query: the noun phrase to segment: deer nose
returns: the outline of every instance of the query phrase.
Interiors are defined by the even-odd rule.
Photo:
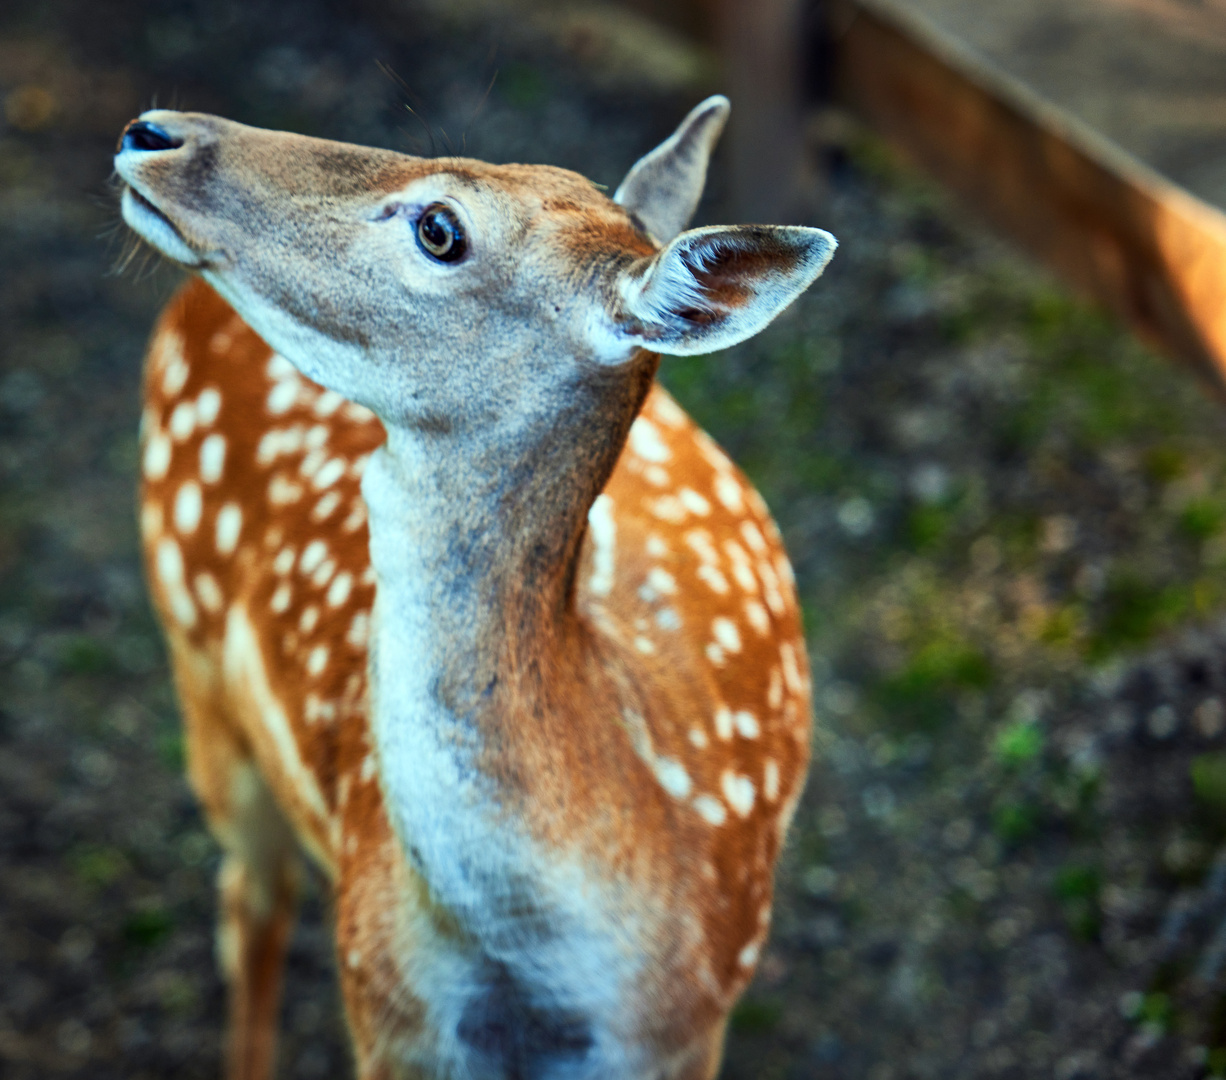
[[[135,150],[140,151],[159,151],[175,149],[183,145],[183,140],[172,136],[163,128],[156,124],[143,120],[134,120],[123,130],[119,145],[119,151]]]

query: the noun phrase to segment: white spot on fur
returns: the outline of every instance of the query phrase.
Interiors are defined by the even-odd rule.
[[[268,500],[275,506],[282,506],[291,504],[298,501],[304,493],[304,488],[281,473],[274,475],[269,484],[268,493]]]
[[[589,532],[593,545],[593,571],[589,581],[589,589],[594,596],[608,596],[612,588],[615,572],[616,526],[613,514],[613,500],[607,495],[601,494],[594,501],[588,513]]]
[[[373,422],[376,418],[374,413],[365,407],[353,402],[347,402],[343,409],[344,414],[353,421],[364,424]]]
[[[763,559],[758,562],[758,574],[762,581],[764,594],[770,610],[777,616],[783,615],[787,609],[774,568],[768,560]]]
[[[311,511],[311,518],[317,522],[325,520],[334,512],[341,502],[341,497],[337,491],[330,491],[321,497]]]
[[[637,636],[634,640],[635,648],[641,653],[647,655],[654,654],[656,650],[653,642],[648,638],[641,636]]]
[[[759,635],[764,637],[769,634],[771,624],[768,613],[761,603],[751,598],[744,601],[744,609],[747,619],[751,626]]]
[[[705,654],[710,663],[717,667],[722,667],[725,663],[725,654],[718,644],[711,642],[706,645],[705,650]]]
[[[735,623],[723,616],[719,616],[712,621],[712,632],[718,644],[727,652],[736,653],[741,650],[742,644],[739,632]]]
[[[677,428],[684,426],[687,416],[673,400],[658,388],[652,397],[654,415],[667,426]]]
[[[315,694],[308,694],[305,700],[304,717],[308,724],[313,724],[319,721],[329,723],[336,718],[336,707],[333,703],[325,701]]]
[[[303,477],[309,479],[314,476],[327,460],[327,452],[320,447],[309,452],[300,463],[299,470]]]
[[[756,941],[752,941],[742,949],[738,955],[738,962],[742,967],[751,968],[757,963],[760,953],[760,944]]]
[[[739,710],[733,714],[733,718],[737,732],[745,739],[753,740],[758,738],[760,734],[760,728],[759,723],[755,715],[749,711]]]
[[[730,807],[742,818],[748,817],[753,808],[756,794],[753,782],[747,777],[739,775],[729,770],[725,770],[721,775],[721,790]]]
[[[172,437],[177,441],[183,441],[190,437],[196,427],[196,410],[194,404],[190,402],[180,402],[173,411],[169,422],[169,430]]]
[[[655,774],[660,784],[669,795],[678,799],[684,799],[688,796],[692,788],[692,782],[690,776],[681,763],[673,759],[664,757],[658,757],[655,762]]]
[[[358,612],[353,618],[353,622],[349,624],[349,633],[345,635],[345,640],[355,648],[366,648],[370,635],[370,615],[364,612]]]
[[[272,564],[274,572],[280,575],[288,574],[293,567],[296,557],[296,553],[293,547],[287,546],[280,551],[274,559]]]
[[[791,643],[783,643],[780,647],[780,655],[784,680],[789,691],[794,694],[800,694],[803,690],[803,683],[800,673],[795,650]]]
[[[333,458],[321,467],[312,480],[313,487],[317,490],[321,490],[335,484],[345,473],[348,464],[341,458]]]
[[[353,580],[351,573],[343,572],[336,576],[328,590],[326,597],[328,604],[332,607],[339,607],[347,601],[351,593]]]
[[[315,628],[318,623],[319,617],[319,611],[316,606],[311,605],[302,611],[299,621],[299,631],[304,634],[310,634]]]
[[[199,525],[203,509],[203,501],[199,485],[193,481],[188,481],[181,485],[176,495],[173,513],[175,527],[183,534],[193,533]]]
[[[694,799],[692,805],[699,815],[710,824],[718,826],[725,822],[727,815],[725,807],[719,800],[708,794],[701,794]]]
[[[687,532],[684,537],[685,543],[699,558],[705,564],[716,565],[720,560],[719,554],[713,542],[709,530],[702,528],[696,528]]]
[[[711,504],[706,498],[691,488],[685,486],[679,493],[679,499],[683,506],[691,513],[700,517],[708,516],[711,511]]]
[[[649,465],[644,471],[644,476],[646,480],[654,486],[662,488],[667,486],[671,483],[671,478],[668,472],[658,465]]]
[[[784,553],[780,552],[775,557],[774,564],[777,574],[781,581],[791,588],[795,587],[795,574],[790,562]]]
[[[661,463],[668,461],[672,456],[668,447],[661,438],[657,428],[648,420],[641,416],[633,422],[629,434],[629,441],[631,449],[637,456],[648,462]]]
[[[748,555],[740,544],[733,540],[726,540],[723,546],[731,564],[733,576],[744,591],[754,593],[758,593],[758,583],[753,573]]]
[[[714,717],[715,729],[717,737],[724,741],[731,739],[734,726],[733,716],[731,710],[724,706],[720,706],[716,711]]]
[[[173,539],[164,536],[159,542],[156,551],[156,567],[159,580],[165,590],[172,615],[183,627],[192,627],[197,619],[196,606],[184,582],[184,564],[181,549]]]
[[[353,532],[360,528],[366,521],[367,517],[366,508],[363,500],[359,497],[354,503],[350,512],[342,524],[341,529],[346,532]]]
[[[219,480],[223,472],[226,450],[226,440],[224,436],[215,432],[204,439],[200,447],[200,477],[206,483],[214,483]]]
[[[345,399],[334,391],[328,390],[319,396],[313,407],[314,414],[320,417],[329,417],[343,404]]]
[[[316,424],[309,429],[306,433],[303,440],[304,446],[309,450],[316,450],[322,448],[327,441],[329,434],[329,429],[327,425],[321,424]]]
[[[202,390],[197,398],[196,407],[197,421],[201,427],[210,427],[217,418],[221,405],[221,395],[218,389],[214,387],[209,387]]]
[[[307,544],[302,553],[299,563],[299,568],[302,573],[309,574],[323,563],[328,554],[328,547],[322,540],[316,539]]]
[[[229,502],[222,507],[217,516],[215,530],[215,539],[217,551],[223,555],[230,555],[236,548],[242,525],[242,512],[239,506],[233,502]]]
[[[289,607],[292,596],[292,591],[288,583],[282,582],[274,592],[270,600],[270,607],[273,612],[279,614],[284,613]]]
[[[356,649],[364,648],[367,644],[369,635],[370,619],[366,612],[360,612],[353,617],[345,640]]]
[[[194,579],[195,592],[203,608],[212,613],[220,611],[224,602],[224,598],[216,579],[209,572],[199,572]]]
[[[732,513],[738,515],[744,512],[744,499],[741,486],[732,475],[721,473],[716,476],[714,483],[715,494],[724,507]]]
[[[151,433],[146,444],[143,456],[142,466],[145,477],[150,480],[158,480],[163,478],[168,470],[172,454],[172,445],[170,440],[161,430],[156,430]]]
[[[183,339],[174,331],[166,331],[159,335],[157,347],[164,368],[162,382],[163,393],[171,398],[182,390],[189,376],[189,368],[183,356]]]
[[[651,502],[649,506],[650,512],[657,518],[672,524],[678,524],[684,521],[688,515],[684,505],[678,497],[670,495],[663,495]]]
[[[293,407],[298,397],[300,386],[299,380],[295,377],[290,377],[276,383],[268,394],[266,406],[269,413],[275,415],[283,414]]]
[[[777,762],[772,758],[767,758],[764,764],[763,787],[763,794],[768,801],[773,803],[778,798],[780,783],[780,774]]]
[[[311,576],[311,580],[317,587],[322,588],[331,580],[337,569],[337,562],[333,559],[329,558],[324,563],[319,566]]]
[[[288,428],[268,430],[261,438],[256,450],[256,462],[264,467],[272,464],[279,456],[297,453],[301,449],[303,442],[303,429],[300,424]]]
[[[712,565],[703,563],[697,570],[697,576],[715,592],[719,595],[726,595],[731,589],[725,576]]]
[[[329,654],[328,648],[323,645],[317,645],[310,651],[306,664],[306,671],[311,677],[316,677],[322,673],[327,665]]]
[[[705,732],[701,728],[695,727],[689,730],[688,736],[690,743],[698,749],[706,749],[709,745],[709,740]]]
[[[659,594],[670,596],[675,594],[677,590],[676,581],[672,574],[660,567],[653,567],[649,572],[647,578],[647,584]]]
[[[266,367],[266,374],[275,381],[279,381],[296,376],[297,372],[293,365],[283,356],[278,353],[273,353],[268,360]]]
[[[742,521],[740,529],[742,536],[751,550],[756,554],[761,555],[767,551],[767,544],[756,524],[747,519]]]
[[[655,559],[663,558],[670,553],[670,548],[659,536],[652,534],[647,539],[645,548],[648,555]]]
[[[669,607],[662,608],[657,612],[655,617],[657,626],[662,630],[669,631],[674,631],[681,628],[682,621],[675,609]]]
[[[778,667],[773,665],[770,671],[767,698],[768,704],[772,709],[778,709],[782,702],[783,692],[783,681]]]

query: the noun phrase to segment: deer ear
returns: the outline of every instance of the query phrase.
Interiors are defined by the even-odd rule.
[[[742,342],[762,330],[821,274],[838,244],[832,235],[820,229],[784,226],[705,227],[683,233],[659,253],[628,268],[618,284],[621,304],[613,319],[619,335],[629,343],[663,354],[690,355],[710,352]]]
[[[631,169],[615,193],[614,200],[638,217],[651,235],[663,244],[669,242],[687,225],[697,206],[704,188],[710,154],[722,131],[730,111],[730,103],[725,96],[715,95],[702,102],[689,113],[672,136],[637,162]]]

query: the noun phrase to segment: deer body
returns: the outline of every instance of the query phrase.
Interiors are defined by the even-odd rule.
[[[231,985],[231,1076],[264,1077],[270,1067],[281,964],[292,918],[299,840],[334,884],[339,971],[362,1077],[711,1077],[718,1066],[727,1012],[751,976],[768,928],[773,866],[808,763],[809,707],[805,654],[788,562],[761,497],[655,382],[656,350],[703,351],[754,332],[819,272],[833,244],[816,230],[763,230],[735,244],[701,229],[659,249],[689,216],[727,105],[715,98],[630,174],[615,203],[561,170],[417,159],[251,129],[194,114],[150,113],[130,128],[116,165],[129,186],[124,215],[151,243],[202,274],[169,305],[149,350],[143,430],[142,539],[186,717],[190,775],[223,848],[221,954]],[[436,207],[466,246],[455,267],[431,258]],[[418,225],[418,246],[397,233],[402,215]]]

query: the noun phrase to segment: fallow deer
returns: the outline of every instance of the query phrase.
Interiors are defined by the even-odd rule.
[[[198,275],[171,301],[153,335],[146,366],[140,522],[152,593],[166,633],[186,727],[189,775],[221,847],[219,955],[230,984],[229,1077],[261,1080],[271,1072],[282,965],[293,917],[301,844],[332,884],[340,977],[359,1075],[524,1080],[711,1078],[719,1066],[728,1012],[750,979],[768,931],[774,867],[810,756],[809,678],[791,569],[764,502],[734,465],[654,381],[660,354],[708,353],[753,336],[820,275],[836,244],[825,231],[796,227],[684,228],[696,205],[729,104],[716,96],[695,109],[671,138],[636,164],[612,199],[579,175],[556,168],[421,158],[244,126],[208,115],[152,110],[126,127],[116,157],[125,221],[157,250]]]

